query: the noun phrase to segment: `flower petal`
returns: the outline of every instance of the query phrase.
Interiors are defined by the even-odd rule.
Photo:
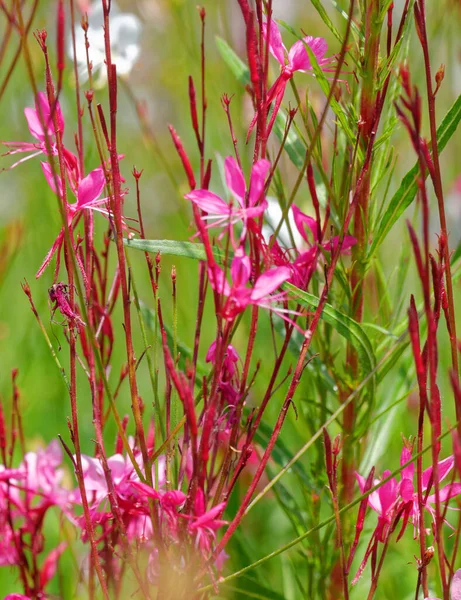
[[[403,468],[401,474],[403,479],[408,479],[413,482],[414,476],[414,470],[415,468],[414,463],[410,463],[407,467]],[[401,466],[408,462],[412,457],[411,451],[405,446],[402,449],[400,460],[400,464]]]
[[[235,253],[232,263],[231,268],[231,274],[233,285],[235,288],[243,287],[247,284],[250,278],[251,272],[251,265],[249,257],[245,255],[243,250],[240,247]]]
[[[458,569],[455,573],[452,580],[451,589],[451,600],[461,600],[461,569]]]
[[[438,463],[439,481],[443,480],[453,467],[454,463],[454,459],[453,454]],[[432,467],[430,467],[424,471],[422,475],[422,489],[426,490],[429,484],[432,474]]]
[[[401,495],[403,501],[405,502],[409,502],[413,497],[414,493],[414,488],[412,479],[404,478],[401,483],[400,486],[400,497]]]
[[[280,64],[281,66],[285,66],[285,56],[287,53],[286,47],[284,46],[280,32],[278,27],[275,21],[271,19],[270,22],[269,50],[274,57]],[[263,34],[267,41],[267,23],[263,23]]]
[[[159,499],[160,495],[156,490],[146,484],[143,483],[139,481],[129,481],[130,485],[135,488],[138,492],[141,492],[147,496],[155,499]]]
[[[445,502],[450,499],[460,494],[461,494],[461,483],[453,483],[446,486],[439,490],[439,498],[441,503]],[[428,497],[428,502],[432,503],[436,503],[436,497],[434,493]]]
[[[78,208],[85,208],[92,204],[101,194],[105,184],[105,176],[102,168],[97,168],[89,173],[85,178],[80,181],[77,196],[77,202]]]
[[[211,288],[218,293],[226,296],[230,296],[231,290],[229,285],[225,278],[224,272],[216,265],[212,266],[214,267],[209,267],[208,272]]]
[[[57,193],[54,176],[51,167],[49,163],[41,161],[41,165],[46,179],[52,191],[56,194],[61,198],[63,193],[61,179],[58,173],[56,173],[56,179],[58,186],[59,193]]]
[[[237,162],[234,157],[228,156],[225,160],[225,177],[227,186],[239,203],[242,208],[245,207],[246,184],[241,170]]]
[[[354,246],[357,242],[356,238],[349,235],[345,235],[343,240],[341,248],[341,254],[349,254],[352,246]],[[330,250],[336,251],[340,240],[339,236],[335,236],[327,241],[323,242],[323,248],[327,251],[332,251]]]
[[[265,272],[256,281],[250,297],[252,302],[257,302],[266,297],[274,291],[284,282],[291,277],[291,271],[288,267],[282,266]]]
[[[256,162],[253,167],[250,180],[249,203],[249,207],[254,207],[262,198],[266,177],[271,165],[269,161],[264,159],[261,159]]]
[[[288,55],[288,62],[293,71],[307,71],[312,70],[312,65],[307,51],[305,45],[307,44],[312,51],[318,62],[322,60],[327,50],[327,42],[322,38],[315,38],[311,36],[306,36],[301,40],[297,41],[291,48]]]
[[[210,214],[220,214],[224,215],[230,213],[230,208],[228,204],[217,195],[205,189],[200,189],[192,191],[185,195],[185,198],[193,202],[201,209]]]
[[[295,223],[298,230],[302,237],[306,242],[310,244],[311,242],[308,237],[306,230],[306,225],[312,234],[314,241],[317,241],[317,224],[315,219],[303,213],[297,206],[293,204],[292,209]]]

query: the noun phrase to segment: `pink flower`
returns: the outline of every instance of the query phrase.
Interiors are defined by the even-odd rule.
[[[286,266],[291,270],[290,283],[300,288],[305,288],[317,266],[318,259],[323,255],[319,250],[319,245],[324,252],[335,251],[339,243],[339,237],[335,236],[329,240],[321,242],[319,238],[319,225],[314,218],[302,212],[296,205],[292,205],[288,217],[293,224],[293,236],[297,247],[293,248],[285,247],[276,240],[271,247],[267,244],[262,245],[265,256],[266,264],[273,264],[277,266]],[[279,224],[282,212],[270,208],[265,215],[274,231]],[[349,254],[351,248],[356,242],[356,238],[347,234],[342,241],[341,254]]]
[[[13,164],[10,168],[14,168],[19,164],[29,159],[42,154],[48,155],[46,144],[46,134],[51,147],[51,154],[57,155],[56,142],[56,132],[54,126],[54,120],[47,96],[44,92],[38,92],[35,104],[35,108],[28,107],[23,110],[27,120],[30,133],[38,141],[34,143],[28,142],[4,142],[4,145],[11,149],[7,153],[7,155],[12,155],[25,152],[31,152],[33,153]],[[73,174],[78,176],[78,162],[74,154],[64,148],[64,157],[68,171]],[[55,112],[57,127],[57,131],[62,135],[64,131],[64,118],[59,103],[57,101]],[[45,123],[45,128],[41,124]]]
[[[235,375],[236,371],[236,365],[239,360],[239,356],[236,350],[233,346],[229,344],[227,348],[223,363],[223,375],[226,380],[231,379]],[[216,359],[216,341],[217,340],[213,341],[208,350],[206,357],[206,362],[210,362],[215,365]]]
[[[251,289],[247,287],[251,274],[251,266],[249,257],[245,255],[243,249],[239,248],[235,253],[231,267],[232,286],[229,285],[221,268],[216,265],[209,267],[209,278],[213,290],[227,297],[222,313],[227,320],[231,321],[249,305],[257,305],[280,313],[283,309],[274,309],[271,303],[285,297],[285,293],[271,295],[277,288],[290,277],[290,269],[286,267],[278,267],[267,271],[258,277]]]
[[[129,456],[124,457],[122,454],[115,454],[107,458],[107,464],[110,470],[114,489],[119,499],[127,499],[131,497],[133,493],[132,483],[140,481]],[[94,507],[98,506],[102,501],[106,499],[109,493],[103,467],[100,460],[86,455],[82,455],[82,466],[85,485],[89,501]],[[164,485],[165,465],[165,459],[162,455],[158,460],[160,486]],[[73,503],[80,503],[80,493],[78,489],[70,496]],[[141,469],[142,461],[140,454],[135,451],[135,456]],[[152,470],[152,476],[155,482],[155,467]]]
[[[11,480],[10,495],[17,507],[25,514],[29,514],[33,511],[40,512],[53,505],[65,506],[68,501],[68,492],[62,486],[62,480],[65,472],[60,468],[62,461],[62,451],[58,440],[53,440],[46,449],[27,453],[18,470],[23,474],[20,478]],[[26,498],[22,494],[25,490]]]
[[[452,581],[450,590],[451,594],[451,600],[461,600],[461,569],[458,569],[454,574]],[[439,600],[441,599],[435,598],[425,598],[425,600]]]
[[[305,72],[312,71],[313,69],[310,58],[305,46],[308,45],[315,57],[320,67],[326,66],[331,64],[333,58],[324,58],[328,47],[325,39],[318,37],[307,36],[293,44],[288,52],[283,42],[279,29],[275,21],[271,19],[270,24],[270,29],[269,48],[271,53],[281,66],[282,72],[287,79],[290,79],[294,72],[298,71]],[[267,24],[263,25],[265,38],[267,38]]]
[[[6,596],[5,596],[4,600],[32,600],[31,598],[22,594],[13,593]]]
[[[97,168],[89,173],[86,177],[80,180],[76,188],[72,184],[71,187],[76,197],[76,203],[67,203],[68,223],[70,227],[75,218],[84,210],[93,210],[101,212],[106,216],[111,215],[108,210],[101,208],[102,205],[106,206],[108,198],[99,198],[105,186],[105,178],[103,168]],[[60,252],[64,239],[64,235],[65,231],[63,227],[44,260],[36,275],[37,279],[41,276],[55,254]],[[48,183],[53,191],[62,199],[63,196],[62,183],[58,174],[57,178],[58,189],[57,190],[50,164],[46,162],[42,162],[42,168]]]
[[[400,496],[404,503],[412,503],[410,514],[413,518],[413,523],[417,531],[419,520],[419,508],[417,492],[413,484],[415,469],[415,465],[412,463],[404,468],[401,473],[401,481],[399,490]],[[427,497],[427,490],[434,485],[432,474],[433,470],[431,466],[422,473],[422,489],[424,502],[424,506],[431,515],[434,520],[435,516],[435,510],[432,505],[436,502],[435,492]],[[447,485],[439,490],[439,499],[442,504],[461,493],[461,483],[454,482]],[[438,463],[438,470],[439,482],[443,480],[453,468],[454,464],[454,456],[450,456]],[[400,464],[403,465],[411,459],[411,451],[404,445],[401,455]]]
[[[378,524],[375,531],[375,534],[379,541],[383,542],[387,532],[388,528],[391,524],[394,514],[399,494],[399,486],[396,479],[392,478],[368,496],[368,503],[373,510],[378,514]],[[365,491],[366,479],[356,472],[356,476],[361,493]],[[390,475],[391,471],[384,471],[382,479],[386,479]],[[373,487],[381,481],[378,479],[373,480]]]
[[[214,193],[204,189],[193,190],[184,196],[189,199],[207,214],[202,217],[204,220],[213,221],[209,226],[231,226],[241,221],[243,222],[242,239],[246,233],[246,224],[249,219],[254,219],[262,215],[267,205],[264,195],[265,180],[270,167],[269,161],[263,159],[258,161],[254,164],[251,173],[249,190],[247,188],[243,173],[235,159],[229,156],[225,161],[225,169],[226,183],[234,198],[237,202],[237,206],[228,203]]]
[[[203,491],[199,489],[196,495],[194,511],[196,516],[190,518],[188,529],[190,534],[194,536],[196,545],[205,557],[210,553],[213,543],[216,538],[216,531],[228,522],[218,518],[220,514],[224,511],[225,506],[224,502],[219,504],[207,511],[206,512],[205,497]]]
[[[313,69],[309,55],[306,49],[306,44],[310,48],[317,61],[318,65],[323,68],[331,64],[335,57],[325,58],[328,43],[322,38],[315,38],[311,36],[307,36],[302,39],[295,42],[288,52],[283,42],[281,35],[277,25],[273,20],[270,21],[269,44],[269,48],[271,53],[281,66],[281,71],[279,76],[270,89],[267,96],[267,108],[275,100],[274,106],[268,127],[266,133],[269,135],[283,99],[284,94],[287,84],[296,71],[305,72],[313,71]],[[257,120],[256,114],[249,128],[249,136]],[[268,34],[267,22],[263,26],[263,32],[267,40]]]

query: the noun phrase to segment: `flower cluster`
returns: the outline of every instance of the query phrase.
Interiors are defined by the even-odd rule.
[[[423,521],[418,494],[414,481],[415,473],[415,464],[411,462],[412,454],[410,449],[406,443],[402,450],[400,461],[402,467],[400,482],[395,477],[390,477],[391,472],[387,470],[382,473],[382,480],[388,480],[368,496],[368,505],[378,514],[378,521],[364,558],[354,581],[358,580],[363,571],[370,555],[376,557],[378,543],[385,543],[388,537],[396,528],[400,521],[402,521],[401,529],[397,539],[401,538],[409,522],[413,523],[415,540],[419,536]],[[433,476],[433,470],[432,465],[422,473],[421,482],[421,488],[423,501],[421,508],[428,511],[435,522],[435,512],[434,505],[436,501],[435,493],[430,493],[436,483]],[[461,483],[453,481],[439,490],[439,498],[441,503],[447,504],[449,500],[461,494]],[[450,456],[438,463],[438,484],[446,477],[454,467],[455,461],[454,456]],[[367,483],[365,478],[356,472],[356,477],[362,494],[366,491]],[[373,485],[379,484],[381,480],[375,478]],[[450,527],[449,523],[445,518],[445,523]]]
[[[39,567],[37,557],[44,552],[44,542],[43,527],[46,516],[51,508],[57,508],[65,514],[70,515],[68,492],[63,486],[62,454],[59,442],[53,440],[46,449],[26,453],[22,462],[17,468],[8,468],[4,465],[0,465],[0,566],[20,566],[23,580],[30,595],[34,597],[43,593],[48,583],[54,576],[60,556],[66,547],[66,543],[61,543],[48,554]],[[25,557],[28,552],[35,558],[29,563]]]

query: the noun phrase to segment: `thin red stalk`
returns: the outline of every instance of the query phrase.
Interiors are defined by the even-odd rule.
[[[450,252],[448,240],[448,232],[446,220],[444,200],[437,139],[437,131],[435,101],[435,97],[432,80],[429,50],[426,27],[425,6],[425,0],[418,0],[415,6],[415,14],[417,21],[417,29],[423,53],[425,68],[428,108],[431,136],[432,156],[434,171],[433,183],[437,199],[441,230],[446,242],[444,249],[444,260],[446,267],[446,273],[448,308],[448,312],[450,319],[450,328],[449,333],[452,362],[454,374],[459,380],[459,364],[457,347],[456,326],[453,285],[450,261]],[[461,423],[461,406],[455,403],[456,414],[458,422]],[[458,433],[461,434],[461,424],[458,424]]]
[[[140,402],[137,386],[135,362],[132,335],[130,306],[131,302],[128,286],[123,238],[122,213],[121,178],[117,148],[117,127],[116,123],[117,107],[117,81],[116,66],[112,64],[111,55],[109,21],[109,6],[107,0],[103,0],[104,26],[104,31],[109,93],[110,117],[110,157],[112,176],[113,195],[111,201],[116,231],[116,242],[123,301],[124,324],[132,405],[133,414],[135,419],[136,429],[145,470],[145,476],[149,484],[152,485],[152,474],[149,468],[149,460],[142,421]]]
[[[30,31],[38,6],[39,0],[34,0],[29,18],[26,25],[24,26],[23,18],[21,10],[18,5],[18,13],[19,31],[21,38],[17,49],[13,57],[7,72],[0,86],[0,100],[1,100],[13,73],[17,65],[24,47],[27,42],[27,37]]]

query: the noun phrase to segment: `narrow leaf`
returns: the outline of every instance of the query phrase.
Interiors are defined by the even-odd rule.
[[[250,74],[247,66],[227,43],[225,40],[218,36],[216,36],[216,43],[219,53],[238,81],[245,86],[250,84]]]
[[[125,239],[124,242],[127,247],[151,253],[159,253],[165,255],[170,255],[190,258],[196,260],[206,260],[206,253],[203,244],[182,241],[166,240]],[[212,251],[217,262],[223,264],[225,259],[225,255],[223,251],[215,247]]]
[[[321,317],[324,321],[328,323],[343,337],[350,342],[357,352],[362,373],[365,376],[373,372],[376,366],[376,361],[373,349],[370,341],[367,335],[363,329],[358,323],[348,316],[335,309],[334,307],[327,303],[324,307]],[[282,287],[291,293],[300,304],[308,308],[317,308],[319,304],[319,298],[312,294],[301,290],[289,283],[285,283]],[[370,393],[373,398],[374,395],[376,383],[376,378],[374,375],[370,380]]]
[[[387,209],[384,214],[379,227],[374,236],[368,256],[370,258],[382,242],[401,215],[408,208],[415,198],[417,190],[417,178],[419,171],[419,167],[416,163],[413,168],[405,175],[399,188],[392,198]],[[442,152],[448,142],[456,130],[461,119],[461,94],[443,120],[437,131],[438,152]]]

